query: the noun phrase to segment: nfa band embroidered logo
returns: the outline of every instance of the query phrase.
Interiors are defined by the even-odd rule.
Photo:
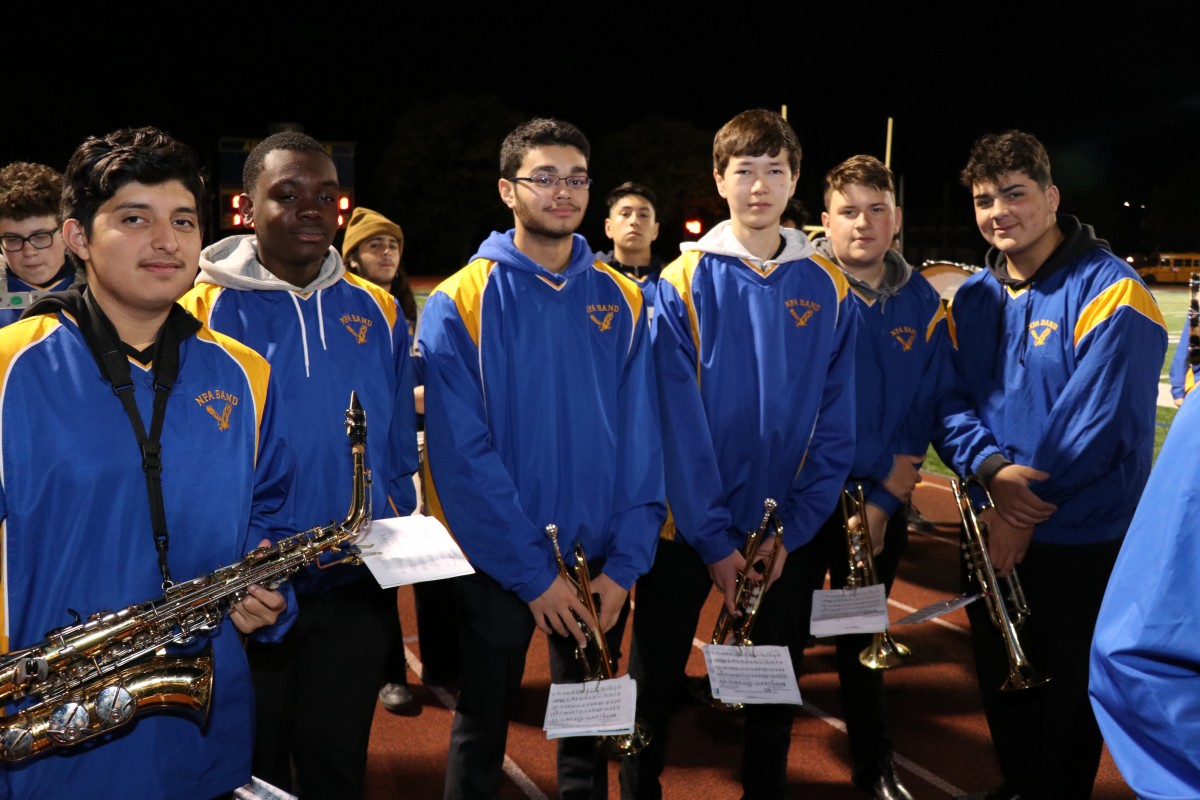
[[[810,300],[802,298],[793,298],[785,300],[785,306],[789,311],[794,321],[796,327],[806,327],[810,319],[814,313],[820,310],[820,305]]]
[[[904,352],[910,351],[915,340],[916,330],[909,326],[902,326],[892,329],[889,333],[901,346]]]
[[[619,310],[619,306],[612,304],[592,304],[587,306],[587,312],[589,317],[597,326],[601,332],[608,332],[612,327],[614,316]]]
[[[215,389],[203,392],[194,398],[196,403],[204,408],[217,422],[217,427],[220,432],[230,429],[230,419],[233,408],[237,406],[239,401],[237,396],[220,389]],[[218,403],[223,403],[222,411],[218,412],[213,406]]]
[[[1045,345],[1050,333],[1058,329],[1058,324],[1052,320],[1042,319],[1030,323],[1028,328],[1034,340],[1034,346],[1039,347]]]
[[[365,344],[368,332],[372,325],[372,321],[369,319],[356,314],[345,314],[338,319],[344,326],[355,338],[357,344]]]

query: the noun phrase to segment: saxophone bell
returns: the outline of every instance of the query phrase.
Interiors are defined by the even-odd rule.
[[[1029,662],[1019,641],[1018,630],[1030,613],[1021,584],[1014,569],[1005,579],[1006,592],[1001,590],[988,551],[986,524],[980,521],[967,493],[967,487],[976,484],[985,494],[988,509],[995,506],[987,489],[975,475],[960,483],[956,478],[951,485],[964,526],[965,540],[961,546],[969,569],[968,576],[976,584],[988,607],[991,620],[1004,641],[1009,669],[1008,676],[1000,687],[1000,691],[1020,691],[1040,686],[1050,681],[1050,677],[1041,675]]]
[[[861,484],[856,484],[853,495],[849,490],[842,490],[841,506],[849,563],[849,568],[846,583],[847,588],[861,588],[879,583],[875,568],[871,533],[866,512],[866,504]],[[890,669],[901,665],[903,660],[911,656],[911,649],[896,641],[887,630],[874,633],[870,645],[859,654],[859,662],[869,669]],[[852,524],[854,517],[858,521]]]
[[[301,568],[328,553],[345,553],[336,563],[362,563],[354,542],[370,517],[370,475],[365,466],[366,416],[354,393],[346,416],[353,460],[352,501],[345,520],[297,533],[266,547],[255,548],[237,562],[191,580],[166,587],[162,596],[115,611],[101,611],[52,632],[34,646],[0,656],[0,706],[32,697],[32,702],[8,717],[0,716],[0,762],[20,761],[57,746],[69,746],[99,736],[131,721],[138,714],[158,709],[180,712],[202,725],[207,718],[213,690],[213,660],[209,653],[183,656],[164,653],[164,648],[185,644],[218,626],[253,584],[274,589]]]
[[[576,618],[586,640],[586,646],[575,646],[575,654],[584,673],[583,681],[588,682],[611,679],[615,672],[615,664],[610,655],[591,588],[591,580],[585,552],[581,543],[576,542],[573,552],[574,575],[564,562],[557,539],[558,527],[552,523],[546,526],[545,533],[551,540],[560,576],[572,586],[587,612],[587,619]],[[648,745],[652,734],[642,722],[636,720],[634,730],[631,734],[618,734],[599,737],[601,747],[610,758],[621,759],[638,753]]]

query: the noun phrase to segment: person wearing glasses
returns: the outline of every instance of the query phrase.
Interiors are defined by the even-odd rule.
[[[618,641],[632,583],[649,568],[665,507],[658,415],[645,304],[638,285],[598,259],[577,231],[589,201],[589,143],[575,126],[553,119],[535,119],[511,131],[501,147],[499,195],[514,214],[514,229],[491,234],[468,265],[437,287],[426,304],[419,341],[425,363],[427,443],[432,480],[427,492],[432,510],[444,520],[477,571],[458,580],[461,690],[451,734],[445,798],[499,798],[509,712],[515,703],[534,626],[549,634],[551,675],[555,684],[580,680],[573,651],[586,643],[576,620],[588,614],[574,587],[560,575],[546,525],[556,524],[560,549],[568,554],[581,542],[589,559],[592,591],[599,596],[598,618],[612,648]],[[558,786],[561,797],[607,796],[607,764],[591,737],[558,740]]]
[[[26,162],[14,162],[0,169],[0,244],[8,266],[0,299],[0,328],[16,321],[39,293],[64,290],[76,281],[75,269],[67,262],[58,209],[62,186],[60,174],[48,166]]]

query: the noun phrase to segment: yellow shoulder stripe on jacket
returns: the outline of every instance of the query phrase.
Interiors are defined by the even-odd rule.
[[[1153,297],[1141,282],[1133,278],[1124,278],[1111,285],[1099,294],[1083,308],[1074,330],[1074,342],[1075,346],[1096,327],[1111,317],[1122,307],[1128,307],[1141,314],[1167,331],[1165,321]]]
[[[700,349],[700,341],[698,319],[691,290],[697,266],[703,253],[699,251],[685,251],[680,257],[664,268],[660,276],[660,281],[666,281],[672,285],[679,294],[687,310],[695,349],[698,356]]]
[[[196,285],[180,298],[177,303],[207,326],[210,322],[212,311],[220,294],[224,291],[224,287],[205,282]]]
[[[947,325],[947,331],[949,335],[952,348],[957,352],[957,335],[956,324],[954,320],[953,309],[952,301],[945,305]]]
[[[497,262],[481,258],[471,262],[457,273],[444,281],[435,288],[434,293],[444,293],[454,301],[461,319],[475,345],[479,347],[481,324],[482,298],[487,282]]]
[[[6,387],[13,365],[21,354],[43,340],[62,325],[56,314],[44,314],[6,326],[0,334],[0,381]],[[7,573],[7,529],[4,521],[0,520],[0,653],[7,653],[9,649],[9,621],[7,617],[7,592],[10,584]],[[0,467],[0,483],[5,480]],[[0,717],[4,716],[4,710],[0,707]]]
[[[368,281],[353,273],[347,271],[343,277],[350,284],[368,293],[379,307],[389,326],[389,333],[394,329],[397,318],[397,304],[391,294],[382,287]]]
[[[839,303],[844,300],[849,290],[849,284],[842,270],[834,262],[819,254],[814,253],[810,258],[814,263],[823,268],[833,281],[836,288]]]
[[[239,366],[245,376],[253,397],[255,413],[255,465],[259,452],[259,439],[265,406],[270,368],[268,362],[257,352],[227,335],[212,330],[205,325],[195,334],[198,341],[215,345],[223,349]]]
[[[603,262],[595,261],[592,266],[596,270],[608,276],[616,285],[620,289],[632,311],[635,323],[641,318],[644,300],[640,287],[632,280]]]
[[[930,321],[927,327],[925,336],[926,342],[930,341],[934,333],[939,322],[943,320],[947,320],[947,324],[949,324],[947,315],[945,305],[939,301],[937,309]]]
[[[1185,395],[1189,393],[1196,386],[1195,375],[1195,370],[1190,365],[1185,372],[1184,389]]]

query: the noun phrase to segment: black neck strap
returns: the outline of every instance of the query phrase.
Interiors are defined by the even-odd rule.
[[[158,333],[153,351],[154,397],[150,431],[148,436],[134,398],[134,387],[128,357],[114,328],[97,304],[91,291],[84,291],[87,313],[79,320],[82,333],[98,363],[102,374],[120,400],[129,419],[142,455],[142,468],[145,475],[154,544],[165,589],[173,584],[168,563],[169,540],[161,480],[163,466],[161,440],[167,402],[178,374],[180,341],[179,330],[167,320]]]

